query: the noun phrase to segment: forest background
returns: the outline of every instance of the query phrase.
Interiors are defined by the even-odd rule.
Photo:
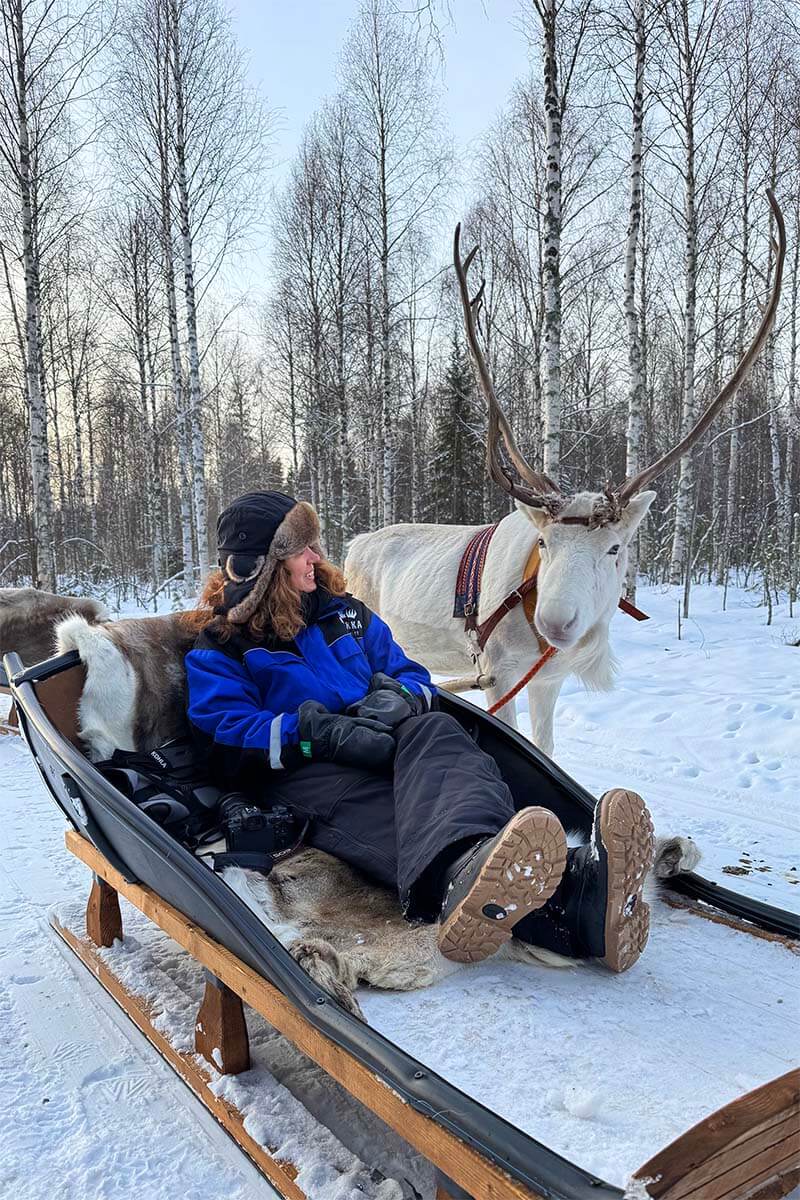
[[[485,132],[456,155],[440,104],[448,25],[458,21],[458,4],[364,0],[336,58],[339,87],[310,119],[288,170],[274,183],[275,120],[268,96],[252,86],[231,13],[217,0],[0,0],[0,584],[131,598],[154,609],[167,597],[184,606],[214,561],[213,527],[220,508],[242,490],[277,487],[314,501],[330,556],[340,560],[352,534],[398,521],[489,523],[507,512],[507,500],[484,475],[485,409],[472,377],[452,268],[452,226],[462,218],[466,244],[480,243],[479,270],[486,280],[481,332],[500,397],[528,459],[573,491],[617,482],[672,446],[729,375],[760,318],[774,268],[766,187],[773,186],[786,218],[789,248],[777,323],[756,369],[701,444],[656,484],[660,497],[639,538],[639,569],[650,581],[751,581],[768,603],[779,590],[796,600],[800,551],[797,355],[800,222],[800,18],[791,0],[520,0],[514,29],[529,51],[530,72],[509,81],[502,113],[487,112]],[[264,260],[267,276],[254,292],[251,266]],[[314,20],[312,3],[298,6],[297,24]]]

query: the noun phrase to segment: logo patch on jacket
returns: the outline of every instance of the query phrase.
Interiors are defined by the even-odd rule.
[[[355,607],[349,607],[339,614],[339,618],[347,633],[359,638],[363,637],[364,633],[364,626],[360,615]]]

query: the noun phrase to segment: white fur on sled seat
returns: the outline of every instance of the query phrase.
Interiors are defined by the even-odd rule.
[[[194,635],[183,623],[180,614],[124,619],[100,626],[89,624],[81,615],[74,615],[59,623],[55,630],[59,653],[76,649],[86,669],[87,675],[79,707],[80,734],[93,762],[110,757],[114,749],[146,751],[186,733],[184,656],[193,643]]]

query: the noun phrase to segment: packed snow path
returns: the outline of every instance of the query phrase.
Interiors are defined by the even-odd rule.
[[[663,1144],[709,1107],[699,1100],[684,1113],[664,1113],[661,1098],[675,1088],[684,1064],[682,1041],[671,1036],[681,1004],[688,1009],[694,1042],[708,1047],[708,1082],[725,1098],[766,1078],[772,1051],[750,1055],[751,1030],[730,1023],[734,999],[751,1002],[753,1023],[783,1021],[783,1044],[774,1057],[798,1059],[797,992],[782,988],[787,952],[677,912],[660,913],[633,1006],[624,1001],[634,975],[612,978],[592,967],[558,973],[489,963],[451,977],[434,990],[403,997],[374,993],[361,998],[371,1020],[386,1032],[405,1013],[397,1039],[421,1054],[427,1038],[429,1064],[523,1124],[535,1119],[537,1135],[567,1154],[588,1147],[584,1164],[620,1183],[640,1143]],[[63,823],[20,740],[1,738],[0,768],[3,820],[0,841],[0,1116],[4,1131],[0,1192],[26,1200],[172,1198],[178,1179],[182,1193],[197,1200],[226,1195],[236,1200],[273,1194],[149,1046],[127,1026],[80,966],[68,966],[46,924],[48,909],[86,898],[89,874],[63,848]],[[732,591],[724,614],[719,590],[696,588],[692,596],[693,617],[676,640],[676,590],[641,590],[638,602],[653,618],[642,626],[618,615],[611,634],[621,665],[618,687],[611,695],[588,695],[567,683],[556,716],[556,755],[566,770],[595,793],[616,785],[633,786],[647,797],[660,831],[690,833],[704,850],[704,874],[781,907],[799,908],[797,796],[800,792],[800,650],[786,644],[800,624],[778,609],[771,628],[749,594]],[[750,945],[733,996],[720,998],[714,982],[730,946]],[[396,1147],[384,1153],[384,1172],[422,1183],[421,1165],[401,1158]],[[526,1079],[512,1084],[507,1062],[522,1040],[536,1048]],[[650,1104],[632,1106],[629,1084],[635,1068],[655,1072]],[[313,1081],[319,1113],[346,1122],[340,1098]],[[633,1030],[648,1047],[649,1061],[621,1059],[617,1045]],[[353,1129],[349,1150],[371,1164],[368,1133]],[[451,1031],[452,1013],[469,1009],[461,1035],[445,1038],[438,1016]],[[564,1079],[561,1060],[569,1047],[583,1066]],[[299,1146],[309,1170],[321,1169],[313,1144]],[[354,1176],[338,1195],[363,1197]],[[614,1020],[604,1020],[602,1001],[611,998]],[[280,1083],[292,1091],[287,1058]],[[683,937],[692,954],[679,958]],[[714,1064],[725,1063],[721,1084]]]

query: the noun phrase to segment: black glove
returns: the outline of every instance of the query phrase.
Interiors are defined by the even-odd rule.
[[[394,758],[395,742],[388,725],[377,720],[341,714],[330,714],[320,702],[308,700],[298,708],[300,748],[305,759],[330,761],[373,769],[387,765]]]
[[[423,697],[412,692],[407,687],[383,672],[378,672],[371,677],[370,690],[365,697],[349,710],[360,716],[380,721],[393,729],[411,715],[419,715],[426,711],[426,705]]]

